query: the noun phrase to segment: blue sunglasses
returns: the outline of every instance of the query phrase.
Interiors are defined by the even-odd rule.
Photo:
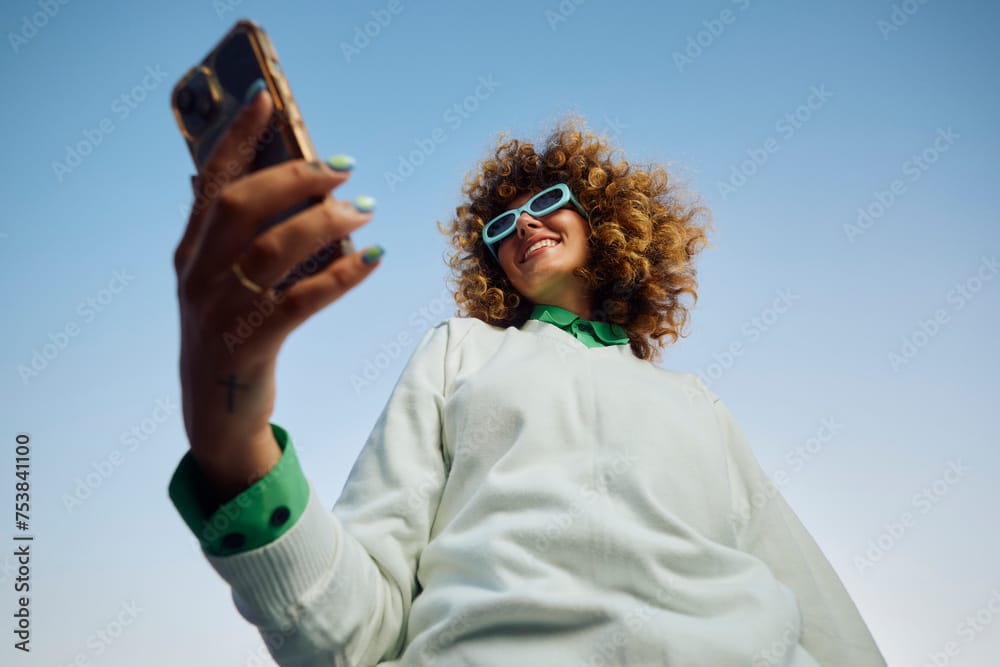
[[[496,246],[515,231],[516,223],[522,212],[527,212],[536,218],[546,215],[563,207],[568,203],[572,203],[589,222],[589,215],[574,196],[567,185],[558,183],[539,192],[529,199],[523,206],[503,212],[489,221],[483,228],[482,235],[485,244],[495,259],[499,261]]]

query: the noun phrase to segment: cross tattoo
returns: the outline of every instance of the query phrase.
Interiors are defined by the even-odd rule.
[[[250,385],[244,384],[237,384],[236,381],[235,374],[231,374],[227,380],[220,380],[218,384],[224,384],[227,388],[227,411],[231,413],[234,412],[233,398],[234,398],[234,389],[248,389]]]

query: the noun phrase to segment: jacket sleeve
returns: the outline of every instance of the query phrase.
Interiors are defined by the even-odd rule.
[[[731,493],[731,522],[735,532],[738,548],[754,555],[766,564],[778,580],[790,589],[797,598],[802,621],[801,646],[824,667],[886,667],[886,662],[860,613],[833,567],[778,489],[763,471],[729,409],[719,397],[708,390],[726,444]]]
[[[401,655],[411,603],[418,591],[416,577],[418,559],[427,544],[446,476],[441,437],[441,410],[445,392],[445,363],[448,346],[448,324],[445,320],[426,333],[416,347],[349,474],[343,490],[332,511],[323,509],[311,484],[308,503],[297,523],[278,539],[259,548],[227,556],[205,555],[214,569],[231,585],[234,602],[241,615],[258,627],[271,655],[282,666],[374,665]]]
[[[301,470],[293,442],[285,429],[274,423],[270,423],[272,433],[282,452],[278,464],[262,478],[228,502],[218,503],[208,490],[207,482],[190,450],[184,455],[172,476],[168,489],[170,499],[185,522],[198,539],[203,552],[215,555],[228,555],[251,550],[278,539],[297,522],[304,510],[310,494],[308,482]]]

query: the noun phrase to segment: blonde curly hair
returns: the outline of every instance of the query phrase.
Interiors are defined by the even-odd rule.
[[[528,318],[534,303],[517,292],[480,237],[485,223],[506,209],[519,194],[531,193],[560,182],[567,184],[590,216],[589,254],[586,264],[573,271],[588,286],[593,306],[591,319],[619,324],[627,330],[634,356],[656,362],[663,347],[686,335],[689,308],[680,298],[687,293],[697,302],[695,255],[708,245],[706,231],[711,228],[710,213],[696,202],[689,201],[662,165],[635,165],[615,156],[609,140],[586,129],[583,118],[572,116],[561,119],[547,138],[541,155],[532,144],[500,134],[494,152],[466,175],[462,193],[467,197],[447,226],[437,223],[440,232],[451,236],[452,253],[447,257],[459,316],[475,317],[491,325],[520,327]]]

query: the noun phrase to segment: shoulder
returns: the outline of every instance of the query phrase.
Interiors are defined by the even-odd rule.
[[[460,345],[464,339],[470,336],[481,338],[502,333],[504,328],[489,324],[477,318],[454,316],[440,321],[432,326],[425,334],[425,338],[447,338],[449,348]]]
[[[690,391],[694,392],[712,404],[719,403],[721,400],[720,396],[710,389],[700,376],[692,372],[678,372],[679,379]]]
[[[701,377],[693,373],[682,373],[690,396],[695,397],[711,414],[721,432],[729,439],[739,428],[735,415],[725,401],[703,381]]]
[[[656,374],[657,384],[661,386],[665,385],[683,393],[690,403],[705,406],[711,406],[720,401],[720,397],[707,386],[700,376],[693,372],[667,369],[643,360],[636,360],[641,364],[650,369],[650,373]]]
[[[452,356],[469,347],[478,348],[485,346],[496,346],[504,332],[505,328],[488,324],[476,318],[456,316],[441,320],[432,326],[423,334],[416,347],[414,355],[434,352],[446,356]]]

